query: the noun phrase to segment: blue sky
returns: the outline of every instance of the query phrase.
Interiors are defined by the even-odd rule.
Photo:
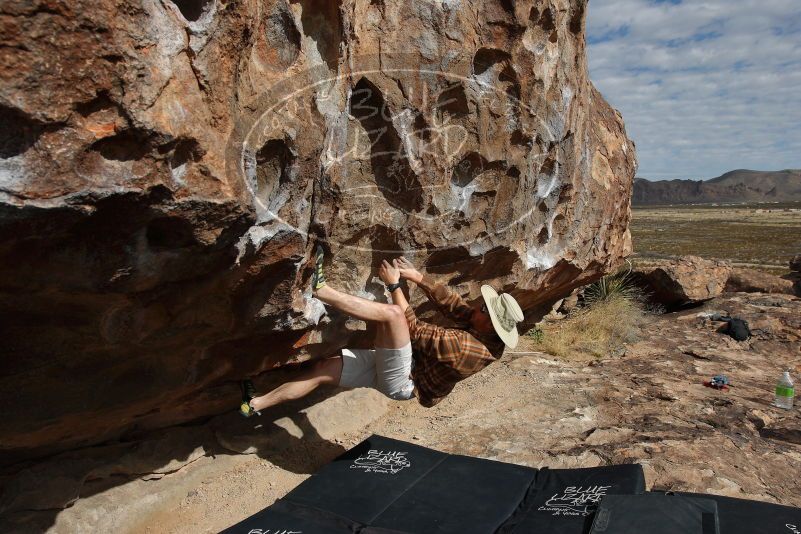
[[[590,0],[587,22],[587,40],[591,79],[611,104],[623,114],[629,136],[635,141],[640,162],[638,176],[651,179],[692,178],[711,178],[736,168],[771,170],[801,167],[801,0]]]

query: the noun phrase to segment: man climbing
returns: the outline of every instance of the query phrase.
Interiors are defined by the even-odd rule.
[[[326,284],[323,268],[324,253],[322,247],[317,247],[311,291],[319,300],[359,319],[377,323],[375,349],[343,349],[340,354],[316,361],[308,371],[262,396],[257,396],[250,381],[243,381],[243,401],[239,411],[246,417],[283,402],[303,397],[323,383],[348,387],[374,387],[392,399],[403,400],[416,396],[421,404],[427,407],[435,405],[451,392],[456,383],[474,374],[501,357],[505,345],[513,349],[518,341],[517,323],[523,320],[522,310],[514,298],[506,293],[499,294],[489,285],[482,286],[483,305],[471,307],[454,291],[422,274],[404,257],[389,262],[383,261],[378,274],[391,294],[392,304],[380,303],[340,292]],[[418,320],[400,288],[402,278],[415,283],[439,309],[442,313],[456,324],[457,328],[445,328]]]

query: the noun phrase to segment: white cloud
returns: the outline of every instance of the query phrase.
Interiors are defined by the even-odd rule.
[[[640,162],[639,176],[651,178],[710,178],[735,168],[770,169],[801,168],[801,13],[798,0],[685,0],[681,1],[625,0],[592,0],[588,14],[588,49],[591,78],[610,103],[623,113],[629,135],[636,143]]]

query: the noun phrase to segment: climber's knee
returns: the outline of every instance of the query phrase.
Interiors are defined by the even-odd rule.
[[[405,321],[405,315],[403,309],[399,305],[391,304],[386,305],[386,317],[385,322],[389,323],[394,322]]]

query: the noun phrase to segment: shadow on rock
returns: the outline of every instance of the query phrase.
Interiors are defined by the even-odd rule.
[[[336,442],[343,436],[361,429],[386,411],[388,402],[379,392],[368,389],[349,390],[322,388],[306,398],[277,407],[271,411],[246,419],[233,410],[196,425],[176,427],[151,433],[136,441],[121,442],[71,451],[38,461],[10,466],[0,476],[0,532],[34,532],[43,531],[53,526],[59,513],[73,505],[76,501],[137,480],[154,480],[175,472],[206,456],[254,454],[285,470],[300,474],[311,474],[347,450]]]

